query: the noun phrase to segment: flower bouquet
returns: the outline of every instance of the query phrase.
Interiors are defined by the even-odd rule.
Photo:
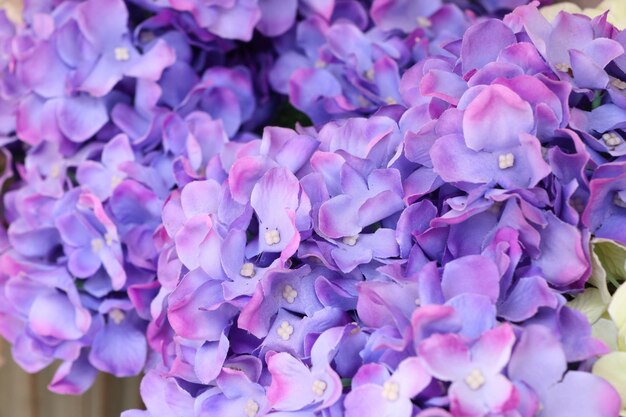
[[[101,371],[121,378],[142,374],[141,394],[146,410],[125,410],[122,417],[575,417],[626,416],[626,175],[626,24],[622,2],[608,0],[596,9],[522,0],[27,0],[0,3],[0,182],[2,193],[0,240],[0,333],[12,346],[13,359],[27,372],[37,372],[60,361],[48,388],[58,394],[83,394]]]

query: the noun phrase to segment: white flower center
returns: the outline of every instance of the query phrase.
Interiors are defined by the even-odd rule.
[[[290,304],[294,302],[298,295],[298,293],[291,285],[287,284],[284,288],[282,294],[283,298]]]
[[[289,340],[291,336],[294,333],[294,329],[292,325],[290,325],[287,321],[283,321],[280,326],[277,330],[277,333],[281,339],[285,341]]]
[[[100,252],[103,248],[104,247],[104,243],[102,239],[96,238],[95,238],[91,240],[91,246],[92,252],[96,253],[96,254]]]
[[[114,240],[114,236],[111,233],[107,232],[104,236],[106,244],[109,246],[111,246]]]
[[[53,178],[57,178],[60,176],[61,172],[61,168],[59,164],[54,164],[51,168],[50,172],[50,176]]]
[[[605,144],[609,147],[615,147],[621,144],[623,140],[620,136],[613,132],[607,132],[602,135],[602,138]]]
[[[265,241],[267,245],[272,245],[280,243],[281,240],[280,233],[277,229],[274,229],[270,230],[266,230],[264,234]]]
[[[382,394],[385,399],[389,401],[397,401],[399,397],[399,393],[400,389],[399,385],[396,383],[391,381],[387,381],[383,386],[383,389]]]
[[[422,16],[418,16],[416,19],[418,25],[424,28],[428,28],[432,26],[432,23],[430,19],[426,17]]]
[[[247,278],[251,278],[255,276],[255,269],[253,264],[249,262],[243,264],[240,271],[240,275],[243,277]]]
[[[112,309],[108,314],[109,319],[113,321],[116,325],[118,325],[124,320],[125,316],[124,312],[123,312],[119,309]]]
[[[371,68],[364,72],[364,74],[365,78],[371,81],[373,81],[375,76],[375,72],[373,68]]]
[[[116,188],[123,180],[124,179],[117,175],[113,175],[111,179],[111,186],[112,188]]]
[[[346,236],[342,238],[342,242],[347,245],[349,246],[353,246],[357,243],[358,239],[358,235],[354,235],[356,236]]]
[[[249,399],[245,406],[244,411],[248,417],[252,417],[256,416],[260,408],[258,403],[255,401],[251,399]]]
[[[503,154],[499,155],[498,160],[498,165],[501,170],[502,170],[513,167],[514,166],[515,158],[513,154],[511,153],[506,153],[508,154]]]
[[[563,63],[558,63],[554,65],[556,69],[561,72],[568,73],[572,70],[569,64]]]
[[[130,52],[128,48],[124,47],[118,47],[114,49],[115,59],[118,61],[128,61],[130,58]]]
[[[479,369],[473,369],[465,378],[465,382],[469,388],[473,390],[477,390],[485,384],[485,380],[483,375]]]
[[[385,97],[385,102],[389,105],[394,105],[399,103],[395,100],[395,99],[391,97],[387,97],[386,99]]]
[[[320,59],[319,59],[315,62],[314,66],[317,68],[322,69],[320,68],[325,68],[327,64],[326,63],[326,62]]]
[[[312,388],[313,393],[318,396],[322,396],[324,393],[327,387],[327,383],[324,381],[317,379],[319,380],[314,381]]]

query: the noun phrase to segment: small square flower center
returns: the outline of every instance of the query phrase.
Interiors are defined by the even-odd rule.
[[[258,403],[255,401],[251,399],[249,399],[245,406],[244,411],[248,417],[252,417],[256,416],[260,408]]]
[[[274,229],[270,230],[266,230],[264,234],[265,241],[267,245],[272,245],[280,243],[281,240],[280,233],[277,229]]]
[[[111,310],[108,314],[109,319],[113,321],[116,325],[118,325],[124,320],[125,316],[124,312],[123,312],[119,309],[115,309]]]
[[[104,247],[104,243],[102,239],[96,238],[95,238],[91,240],[91,248],[92,252],[96,253],[96,254],[100,252],[103,248]]]
[[[485,379],[482,373],[479,369],[474,369],[466,376],[465,381],[468,387],[473,390],[477,390],[485,384]]]
[[[503,154],[499,155],[498,160],[498,164],[499,168],[503,170],[506,169],[510,168],[514,166],[515,158],[513,154],[511,153],[506,153],[508,154]]]
[[[327,387],[327,383],[324,381],[318,379],[314,381],[312,388],[313,393],[318,396],[322,396],[324,394]]]
[[[255,269],[253,264],[249,262],[243,264],[240,271],[240,275],[243,277],[247,278],[251,278],[255,276]]]
[[[282,294],[283,298],[290,304],[294,302],[298,295],[298,293],[291,285],[287,284],[284,288]]]
[[[397,401],[399,397],[399,393],[400,389],[399,385],[396,382],[388,381],[383,385],[383,389],[382,394],[385,399],[389,401]]]
[[[283,321],[278,329],[277,328],[277,333],[280,338],[285,341],[289,340],[291,336],[294,332],[294,330],[293,326],[288,323],[287,321]]]
[[[130,52],[128,48],[124,47],[118,47],[114,49],[115,59],[118,61],[128,61],[130,58]]]

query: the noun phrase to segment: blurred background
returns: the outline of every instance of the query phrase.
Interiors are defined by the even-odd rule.
[[[0,355],[3,362],[0,368],[0,417],[118,417],[122,411],[134,408],[143,408],[139,394],[139,386],[140,378],[117,379],[109,375],[100,374],[94,386],[81,397],[56,395],[47,390],[47,385],[52,379],[56,366],[50,366],[44,371],[36,375],[29,375],[19,368],[11,359],[10,347],[5,341],[0,341]]]

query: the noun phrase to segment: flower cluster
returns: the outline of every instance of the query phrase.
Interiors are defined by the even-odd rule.
[[[616,417],[622,409],[623,381],[610,367],[623,361],[621,347],[623,289],[611,296],[624,272],[626,205],[626,36],[602,15],[594,18],[562,12],[548,21],[535,3],[522,0],[442,1],[388,0],[214,0],[87,0],[27,2],[17,19],[0,11],[0,127],[4,225],[0,231],[0,334],[12,343],[15,361],[32,373],[61,360],[50,387],[54,392],[80,394],[90,387],[98,371],[125,377],[145,372],[140,391],[147,410],[126,410],[123,417],[225,416],[564,417]]]
[[[0,325],[1,335],[12,343],[14,359],[27,371],[36,372],[58,360],[63,361],[48,388],[58,393],[83,393],[93,382],[98,370],[118,376],[138,375],[145,367],[148,354],[146,330],[150,316],[149,303],[158,291],[156,276],[159,254],[153,236],[161,221],[161,209],[173,185],[190,175],[196,176],[200,166],[212,158],[215,146],[196,140],[209,134],[216,143],[225,142],[229,134],[235,136],[243,124],[251,121],[257,101],[249,69],[236,66],[225,66],[224,57],[233,46],[209,41],[200,52],[190,46],[197,38],[192,27],[185,31],[177,29],[185,23],[176,16],[154,16],[133,29],[132,18],[124,1],[87,1],[51,5],[48,14],[27,3],[21,24],[13,25],[3,13],[2,64],[2,120],[3,166],[2,185],[9,177],[12,181],[4,196],[3,215],[8,227],[2,229],[1,284],[3,304]]]

